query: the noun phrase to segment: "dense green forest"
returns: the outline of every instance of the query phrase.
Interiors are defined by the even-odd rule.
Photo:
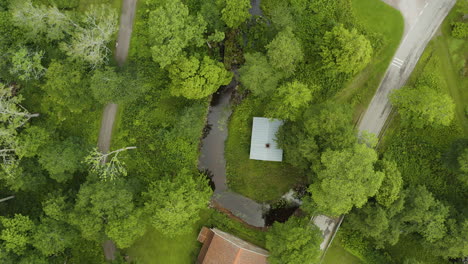
[[[114,263],[193,263],[201,246],[196,239],[201,226],[216,227],[269,250],[271,264],[319,262],[321,233],[308,219],[315,214],[334,216],[348,214],[336,240],[344,251],[351,253],[365,263],[442,263],[459,260],[467,255],[468,224],[466,206],[468,191],[466,43],[466,6],[461,0],[444,24],[442,37],[429,45],[407,86],[391,95],[391,99],[397,110],[387,133],[381,141],[369,134],[358,134],[354,124],[371,99],[400,41],[403,31],[403,20],[400,13],[378,0],[262,0],[259,14],[250,14],[251,0],[138,0],[128,59],[121,68],[114,59],[121,4],[120,0],[0,0],[0,80],[1,144],[0,199],[14,195],[13,199],[0,202],[0,263],[106,263],[102,243],[112,241],[118,249]],[[229,188],[260,202],[280,203],[280,196],[292,188],[302,187],[302,204],[298,214],[262,230],[251,228],[208,206],[213,191],[210,187],[210,176],[198,170],[197,163],[212,95],[234,79],[238,83],[232,101],[233,113],[228,122],[229,133],[225,151]],[[285,121],[278,134],[278,143],[284,151],[284,163],[256,162],[248,159],[252,116],[276,117]],[[109,103],[119,104],[110,153],[101,153],[96,147],[103,107]],[[370,9],[389,18],[385,24],[374,23],[378,15],[368,13]],[[444,47],[453,55],[450,61],[445,61]]]

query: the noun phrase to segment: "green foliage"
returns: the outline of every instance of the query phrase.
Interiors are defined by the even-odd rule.
[[[50,138],[49,132],[45,129],[41,127],[37,126],[30,126],[23,130],[20,134],[18,140],[18,144],[16,147],[16,154],[20,157],[31,157],[36,156],[39,152],[40,148],[49,142],[49,136]]]
[[[71,34],[73,23],[70,19],[55,6],[46,6],[42,5],[38,6],[33,5],[30,0],[25,1],[19,1],[13,5],[12,15],[13,23],[23,31],[27,40],[35,42],[43,40],[50,43],[50,42],[64,39],[66,35]]]
[[[121,91],[127,88],[127,85],[124,81],[124,77],[116,72],[114,68],[110,67],[106,67],[102,70],[96,70],[93,75],[91,79],[90,87],[93,94],[94,98],[102,103],[117,102],[123,98],[120,95]]]
[[[293,121],[300,117],[301,114],[305,107],[311,102],[312,98],[312,91],[318,89],[315,87],[310,88],[306,85],[297,81],[293,81],[282,85],[276,90],[265,112],[265,117],[284,119]]]
[[[40,251],[43,255],[48,256],[59,254],[64,252],[69,247],[73,246],[73,243],[77,236],[77,232],[65,223],[56,221],[52,219],[48,218],[43,218],[41,222],[37,227],[32,238],[32,245]]]
[[[70,112],[75,113],[81,113],[86,109],[90,108],[92,101],[89,94],[87,77],[82,66],[83,65],[56,61],[52,61],[49,66],[45,75],[46,83],[40,87],[47,95],[43,100],[43,108],[46,112],[55,114],[60,120],[66,117]]]
[[[7,252],[11,252],[20,255],[25,251],[27,246],[30,242],[31,234],[35,226],[32,220],[30,220],[28,216],[24,216],[20,214],[15,214],[13,218],[0,217],[0,223],[3,228],[0,233],[0,240],[3,240],[3,246]]]
[[[169,87],[171,94],[175,96],[183,96],[189,99],[200,99],[212,94],[222,85],[226,85],[232,80],[232,73],[225,70],[223,64],[215,61],[206,56],[205,56],[202,61],[193,56],[188,58],[182,58],[169,67],[169,75],[172,81]]]
[[[439,201],[435,199],[431,193],[423,186],[418,186],[410,189],[410,194],[407,199],[404,216],[403,214],[402,219],[407,225],[406,229],[410,232],[415,231],[419,233],[429,242],[433,242],[445,236],[447,231],[445,224],[446,219],[449,213],[449,208]]]
[[[41,150],[39,154],[39,162],[49,173],[50,177],[59,182],[67,181],[73,177],[73,173],[83,168],[82,162],[86,154],[85,144],[78,138],[68,138],[63,141],[54,141],[48,144],[43,148]]]
[[[117,29],[116,20],[117,22],[117,15],[115,10],[105,5],[100,5],[98,6],[94,6],[87,11],[82,19],[82,26],[78,26],[71,34],[71,41],[68,43],[61,43],[61,48],[71,59],[84,62],[94,68],[108,61],[110,53],[111,52],[108,46]]]
[[[395,91],[390,96],[391,101],[398,109],[398,111],[402,118],[402,121],[412,125],[418,128],[421,128],[428,125],[437,126],[448,126],[452,121],[454,117],[455,105],[450,96],[439,92],[426,86],[421,86],[423,87],[413,88],[405,87]]]
[[[351,148],[346,149],[339,151],[327,150],[322,154],[321,161],[323,167],[317,173],[318,181],[314,182],[309,188],[309,192],[312,194],[312,198],[320,210],[333,216],[337,216],[349,212],[354,206],[360,208],[366,203],[368,198],[376,194],[382,182],[384,175],[382,172],[376,172],[374,169],[374,164],[377,160],[377,155],[375,151],[364,144],[356,144]]]
[[[251,54],[245,54],[245,59],[246,61],[244,65],[239,71],[240,76],[240,80],[244,86],[252,92],[256,96],[262,97],[266,97],[271,94],[272,94],[276,87],[280,78],[280,74],[277,73],[269,63],[266,57],[260,53],[255,53]]]
[[[289,75],[293,74],[295,70],[297,64],[302,61],[304,55],[302,51],[301,43],[295,36],[290,26],[282,31],[275,37],[271,43],[266,46],[268,52],[267,52],[270,64],[275,68]]]
[[[183,55],[183,50],[187,47],[191,45],[199,47],[204,44],[203,34],[206,30],[206,23],[201,15],[196,16],[190,15],[187,7],[179,0],[174,1],[169,1],[163,6],[159,7],[155,10],[150,12],[148,23],[148,29],[151,46],[151,52],[154,61],[158,63],[162,68],[172,63]]]
[[[291,264],[300,264],[308,262],[308,263],[317,261],[321,254],[320,245],[323,239],[321,235],[321,231],[306,218],[291,217],[287,222],[283,223],[275,222],[266,235],[266,247],[270,252],[268,259],[269,263],[276,264],[288,263]]]
[[[307,109],[303,114],[302,117],[295,122],[286,122],[280,129],[277,136],[279,145],[284,151],[285,161],[291,164],[295,167],[307,170],[318,167],[321,153],[328,149],[337,150],[350,147],[357,141],[356,132],[352,123],[352,113],[348,105],[332,103],[327,103]]]
[[[456,38],[463,39],[468,37],[468,23],[464,22],[452,22],[451,27],[452,25],[452,36]]]
[[[148,191],[144,193],[145,201],[145,210],[149,217],[152,226],[164,234],[171,237],[189,232],[193,223],[198,221],[199,211],[207,206],[212,193],[205,176],[201,174],[194,177],[188,170],[183,170],[175,176],[162,179],[151,184]]]
[[[78,192],[76,202],[74,206],[73,211],[69,216],[69,221],[79,229],[83,238],[94,241],[101,242],[107,237],[116,242],[118,246],[129,246],[137,238],[143,234],[146,229],[145,225],[135,223],[135,218],[128,215],[138,214],[135,210],[132,191],[126,182],[119,180],[114,181],[89,183],[83,184]],[[120,236],[125,233],[124,237]]]
[[[372,48],[370,42],[364,36],[359,34],[356,29],[348,30],[341,24],[332,28],[332,31],[326,32],[323,38],[323,41],[320,47],[321,51],[320,54],[322,58],[323,68],[333,74],[341,73],[350,74],[355,74],[364,68],[370,61],[372,53]]]
[[[221,17],[228,27],[233,28],[237,28],[243,23],[250,17],[249,10],[251,7],[250,0],[225,0],[225,7],[221,10],[222,15]]]
[[[379,170],[383,172],[385,176],[382,182],[382,184],[376,196],[376,199],[379,204],[388,207],[396,200],[398,199],[402,187],[403,181],[400,173],[398,169],[397,164],[393,161],[387,160],[385,159],[380,161],[376,164]]]
[[[12,66],[10,69],[10,74],[17,76],[20,80],[24,81],[35,80],[39,79],[44,75],[45,69],[41,63],[42,57],[43,59],[44,52],[40,51],[41,52],[30,52],[27,48],[23,47],[13,53],[12,60]]]

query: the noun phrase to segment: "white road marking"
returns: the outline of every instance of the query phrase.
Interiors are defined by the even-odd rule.
[[[423,13],[424,11],[425,10],[421,10],[419,14],[420,17]]]
[[[404,62],[404,61],[396,57],[394,57],[391,64],[396,67],[399,68],[401,68]]]
[[[429,3],[427,1],[423,9],[425,9],[428,5]]]

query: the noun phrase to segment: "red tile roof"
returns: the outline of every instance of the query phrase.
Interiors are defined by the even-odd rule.
[[[204,244],[200,252],[198,259],[198,264],[268,264],[267,259],[268,253],[267,251],[252,244],[242,240],[230,234],[224,232],[215,228],[210,229],[203,227],[197,239]]]

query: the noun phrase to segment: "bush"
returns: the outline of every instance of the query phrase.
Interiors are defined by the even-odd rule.
[[[451,23],[452,29],[452,35],[453,37],[463,39],[468,37],[468,23],[460,22],[453,22]]]

